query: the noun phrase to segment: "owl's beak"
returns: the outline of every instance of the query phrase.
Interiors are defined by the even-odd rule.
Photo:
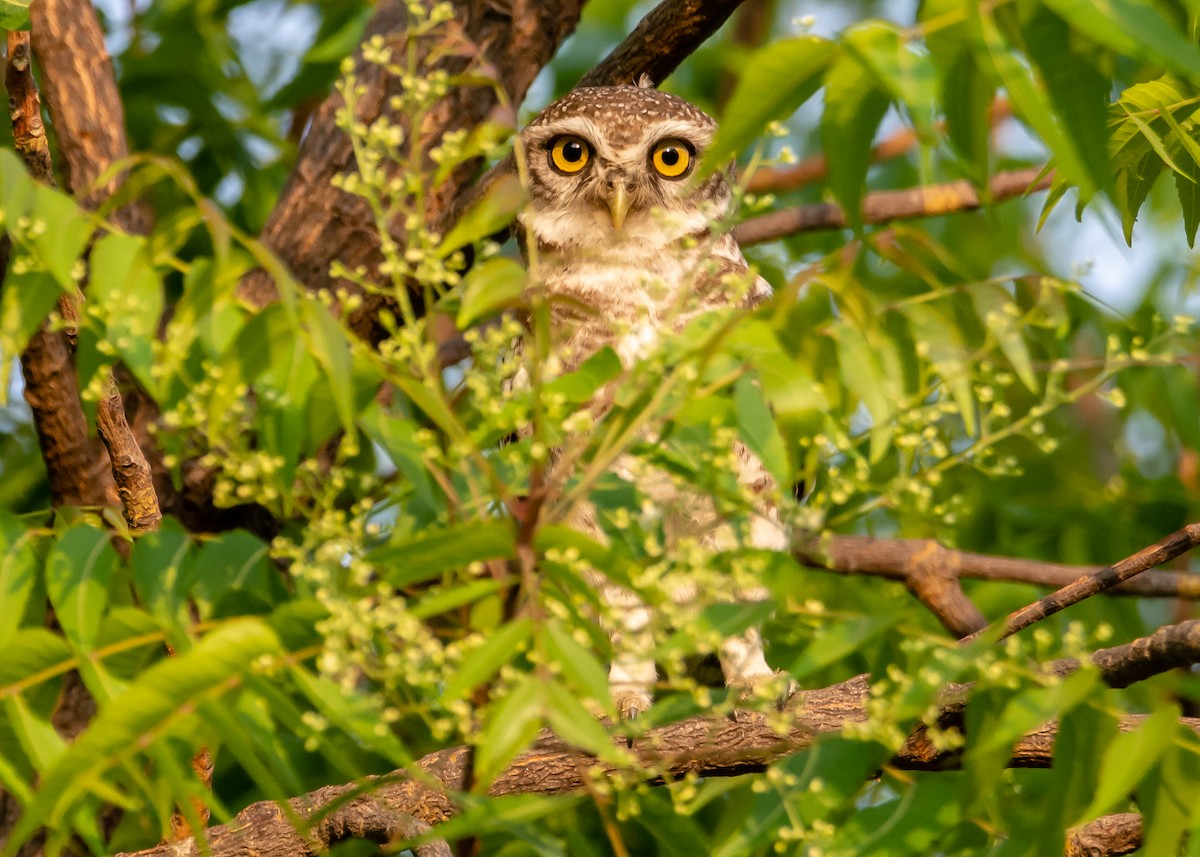
[[[608,200],[608,204],[613,225],[615,231],[620,231],[625,221],[631,202],[626,185],[622,182],[617,184],[613,189],[611,195]]]

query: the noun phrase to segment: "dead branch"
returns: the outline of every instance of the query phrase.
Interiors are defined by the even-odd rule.
[[[996,174],[991,180],[987,197],[983,201],[970,183],[965,180],[902,190],[870,192],[864,198],[862,208],[862,222],[872,224],[976,210],[986,202],[995,203],[1048,188],[1053,178],[1052,172],[1045,175],[1039,167]],[[819,203],[780,210],[746,220],[733,230],[734,237],[741,246],[767,242],[803,232],[846,228],[847,220],[841,208],[833,203]]]
[[[645,73],[656,84],[662,82],[730,17],[744,0],[664,0],[642,19],[632,33],[606,58],[584,75],[578,86],[602,86],[634,83]]]
[[[810,567],[843,574],[858,574],[878,576],[906,583],[916,568],[933,566],[958,578],[1016,582],[1059,588],[1081,577],[1099,571],[1101,566],[1079,566],[981,554],[950,549],[931,539],[884,539],[861,536],[839,535],[814,543],[805,537],[797,537],[793,551],[799,561]],[[1106,590],[1104,594],[1200,600],[1200,575],[1165,571],[1148,571]]]
[[[1200,523],[1194,523],[1125,559],[1113,565],[1082,577],[1020,610],[1014,612],[998,625],[1001,629],[999,639],[1005,638],[1074,604],[1187,552],[1200,544]],[[983,631],[964,638],[964,642],[974,639]]]
[[[791,721],[782,734],[765,714],[741,711],[736,719],[723,715],[700,716],[655,729],[632,742],[630,768],[617,770],[545,731],[532,748],[519,756],[488,788],[489,796],[524,793],[557,794],[584,789],[593,778],[633,774],[653,784],[691,774],[706,777],[739,775],[763,770],[769,763],[807,748],[819,736],[865,720],[869,688],[866,675],[839,684],[798,694],[788,706]],[[437,751],[416,762],[414,776],[402,770],[355,785],[331,786],[292,800],[287,814],[272,802],[255,803],[236,815],[230,824],[209,828],[205,833],[212,857],[311,855],[321,849],[324,833],[319,821],[305,838],[294,831],[289,815],[311,820],[339,816],[338,827],[374,841],[391,838],[392,818],[409,816],[434,826],[457,812],[451,794],[469,785],[470,750],[463,746]],[[918,728],[893,758],[892,765],[906,770],[945,770],[958,764],[959,751],[938,750]],[[1015,743],[1010,764],[1015,767],[1049,767],[1058,726],[1052,721]],[[201,849],[193,839],[137,852],[127,857],[198,857]],[[942,720],[961,726],[964,704],[949,705]],[[1141,715],[1124,718],[1121,729],[1135,729],[1146,719]],[[1200,719],[1181,718],[1182,724],[1200,733]],[[333,806],[332,814],[324,815],[321,809]]]

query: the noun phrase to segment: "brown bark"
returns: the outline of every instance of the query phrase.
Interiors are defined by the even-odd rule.
[[[416,762],[412,772],[402,770],[358,784],[331,786],[289,801],[286,810],[271,802],[255,803],[236,815],[230,823],[204,831],[212,857],[278,857],[315,854],[332,843],[353,837],[389,842],[397,830],[397,819],[411,817],[433,826],[452,817],[457,811],[449,792],[463,790],[470,782],[470,748],[457,747],[435,752]],[[771,762],[807,748],[819,736],[865,720],[869,688],[865,675],[840,684],[799,694],[789,703],[790,724],[781,734],[764,714],[741,711],[736,719],[723,715],[700,716],[652,730],[631,743],[632,766],[619,772],[626,777],[632,775],[654,784],[692,774],[707,777],[737,775],[760,771]],[[585,789],[594,776],[609,777],[619,771],[546,732],[493,782],[486,792],[493,797],[520,793],[557,794]],[[938,750],[918,728],[890,762],[905,770],[943,770],[958,765],[959,752]],[[1052,763],[1057,724],[1050,722],[1014,744],[1010,766],[1044,768]],[[130,857],[192,857],[202,852],[193,839],[136,852]],[[947,706],[941,719],[945,725],[962,726],[964,706],[958,703]],[[1137,728],[1146,718],[1134,715],[1121,720],[1124,731]],[[296,833],[293,818],[313,825],[305,837]],[[1182,718],[1187,727],[1200,733],[1200,720]]]
[[[1115,564],[1088,575],[1084,576],[1007,617],[1000,625],[1000,639],[1007,637],[1070,606],[1183,554],[1200,544],[1200,523],[1186,525],[1183,529]],[[984,632],[978,632],[963,640],[968,641]]]
[[[1150,677],[1176,668],[1187,667],[1200,661],[1200,620],[1189,620],[1160,628],[1151,634],[1126,644],[1098,650],[1089,657],[1099,670],[1106,684],[1115,688],[1124,688]],[[1053,672],[1064,675],[1078,668],[1078,661],[1073,658],[1059,660],[1050,666]]]
[[[977,210],[985,202],[966,180],[901,190],[870,192],[863,198],[862,219],[864,223],[874,224]],[[746,220],[733,230],[734,238],[743,246],[775,240],[802,232],[841,229],[847,226],[846,216],[838,204],[820,203],[779,210]],[[996,174],[989,184],[988,202],[998,202],[1048,188],[1054,177],[1051,172],[1039,179],[1043,171],[1037,167]]]
[[[865,574],[905,582],[920,565],[932,565],[958,578],[1019,582],[1059,588],[1083,576],[1099,571],[1101,566],[1079,566],[973,553],[946,548],[931,539],[885,539],[861,536],[837,535],[815,544],[805,537],[799,537],[793,547],[796,558],[807,566],[843,574]],[[1148,571],[1106,590],[1104,594],[1200,600],[1200,575],[1163,571]]]
[[[1143,830],[1142,817],[1136,813],[1122,813],[1102,817],[1069,831],[1065,851],[1066,857],[1118,857],[1136,852],[1142,846]]]
[[[579,86],[605,86],[635,83],[645,73],[656,84],[661,83],[729,18],[744,0],[664,0],[649,13],[619,46],[580,80]]]
[[[100,26],[90,2],[83,0],[43,0],[31,8],[33,43],[43,71],[43,86],[55,129],[65,187],[88,209],[98,208],[116,193],[124,176],[110,168],[128,156],[123,110]],[[112,475],[128,527],[135,533],[156,529],[162,517],[149,462],[127,421],[122,398],[111,372],[103,395],[97,406],[97,426],[112,468]],[[113,220],[131,232],[144,232],[148,221],[139,206],[128,206],[113,213]]]
[[[334,258],[352,270],[362,265],[369,279],[382,287],[388,284],[377,271],[380,260],[379,243],[366,204],[332,186],[335,177],[355,169],[349,138],[335,125],[335,113],[344,105],[341,96],[332,94],[316,111],[296,167],[260,237],[308,290],[333,289],[341,284],[330,276],[329,264]],[[424,43],[422,49],[446,52],[434,66],[456,75],[473,64],[491,72],[503,86],[509,104],[519,104],[532,80],[574,28],[582,7],[581,0],[546,3],[522,0],[502,5],[481,0],[456,0],[457,15],[436,43]],[[427,152],[449,131],[472,128],[501,107],[494,90],[484,86],[457,86],[426,117],[417,131],[421,150]],[[400,80],[375,64],[364,61],[359,52],[354,72],[366,90],[359,103],[359,119],[367,124],[382,116],[405,127],[405,119],[388,102],[400,89]],[[430,189],[426,222],[439,225],[448,217],[458,197],[479,167],[475,163],[462,166],[440,185]],[[408,20],[402,5],[394,0],[384,0],[368,26],[367,38],[378,34],[393,42],[402,38]],[[257,270],[242,280],[241,295],[259,306],[276,298],[276,286],[265,271]],[[381,302],[369,299],[349,320],[358,334],[370,337]]]
[[[110,168],[128,157],[123,107],[101,28],[90,0],[39,0],[30,7],[33,47],[43,74],[43,91],[56,132],[59,163],[64,185],[88,209],[98,209],[117,192],[124,175]],[[113,219],[129,232],[146,233],[150,222],[144,207],[131,204],[114,213]]]
[[[104,457],[97,444],[89,439],[86,421],[79,399],[71,346],[66,333],[43,326],[34,335],[21,357],[25,386],[24,394],[33,414],[35,428],[46,467],[53,505],[101,506],[115,498],[111,477],[104,465]],[[4,73],[15,147],[33,178],[48,187],[56,184],[30,61],[30,33],[10,32],[7,36],[8,59]],[[74,318],[73,302],[60,297],[59,308],[65,318]],[[7,235],[4,240],[3,261],[6,270],[10,246]]]

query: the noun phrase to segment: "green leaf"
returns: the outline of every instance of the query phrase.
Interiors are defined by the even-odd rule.
[[[515,551],[515,536],[512,523],[504,520],[467,522],[440,530],[428,531],[370,551],[366,559],[379,566],[387,566],[385,577],[392,585],[400,587],[432,578],[446,571],[465,567],[473,562],[512,557]]]
[[[1200,53],[1187,35],[1162,15],[1154,5],[1136,0],[1046,0],[1046,4],[1076,29],[1121,54],[1160,65],[1200,84]]]
[[[518,305],[522,300],[528,275],[523,266],[511,259],[501,257],[487,260],[474,266],[464,278],[461,302],[455,323],[460,330],[465,330],[480,320],[500,311]]]
[[[157,395],[159,380],[152,371],[154,363],[154,344],[164,303],[161,281],[152,264],[144,239],[117,233],[109,233],[97,241],[90,256],[89,304],[98,304],[105,322],[104,337],[114,348],[142,386]],[[88,380],[81,377],[81,384]]]
[[[1030,59],[1037,67],[1046,85],[1046,90],[1057,112],[1057,118],[1078,155],[1080,162],[1095,186],[1111,194],[1114,186],[1113,171],[1110,161],[1108,143],[1108,100],[1111,83],[1096,65],[1097,56],[1093,46],[1080,43],[1061,19],[1043,9],[1038,9],[1022,31]]]
[[[571,744],[594,755],[600,760],[616,765],[628,764],[631,760],[631,755],[615,746],[612,737],[592,713],[581,703],[579,699],[560,683],[551,681],[542,685],[547,704],[546,716],[556,735]]]
[[[0,512],[0,615],[6,618],[0,622],[0,649],[4,649],[6,643],[19,629],[29,600],[42,565],[33,538],[34,534],[22,520],[6,512]]]
[[[380,721],[378,700],[341,687],[333,681],[316,675],[297,665],[292,665],[290,674],[297,687],[313,704],[321,715],[340,731],[350,735],[399,768],[413,763],[412,755],[388,725]]]
[[[59,735],[48,717],[44,718],[35,714],[22,696],[16,695],[3,700],[3,709],[8,718],[21,749],[38,771],[45,771],[60,757],[68,745],[65,739]]]
[[[1009,96],[1016,113],[1038,134],[1056,158],[1058,169],[1067,180],[1078,186],[1084,198],[1090,197],[1098,189],[1082,159],[1076,144],[1059,125],[1045,89],[1037,82],[1012,47],[1003,38],[997,26],[991,9],[970,4],[970,12],[979,30],[980,38],[1004,87],[1008,90]]]
[[[74,657],[64,638],[44,628],[18,628],[9,639],[4,650],[4,656],[0,661],[0,700],[21,693],[51,676],[56,676],[65,671],[65,665]]]
[[[33,205],[30,216],[34,221],[43,224],[45,228],[36,233],[32,239],[32,248],[37,254],[42,264],[53,277],[61,294],[74,295],[78,286],[73,273],[95,228],[90,215],[81,211],[74,199],[56,190],[38,185],[34,190]]]
[[[1014,315],[1013,310],[1020,310],[1004,287],[994,283],[980,283],[969,291],[977,313],[989,332],[994,336],[1024,386],[1035,394],[1038,390],[1038,381],[1029,350],[1023,334],[1023,326],[1019,311]]]
[[[477,201],[468,209],[442,240],[439,250],[440,257],[444,258],[457,249],[488,237],[507,227],[526,203],[527,195],[517,176],[512,174],[505,174],[496,179]]]
[[[17,272],[11,264],[14,260],[10,258],[10,266],[3,282],[3,289],[0,293],[0,365],[8,366],[25,350],[34,334],[54,309],[61,293],[52,278],[47,272],[38,270],[25,270]],[[7,400],[8,384],[0,385],[0,404]]]
[[[355,414],[356,410],[353,399],[352,368],[350,349],[346,333],[327,307],[319,301],[306,296],[300,303],[309,345],[316,360],[325,373],[327,384],[340,419],[343,430],[350,434],[354,432]]]
[[[819,638],[810,643],[788,669],[788,673],[798,680],[829,667],[854,652],[861,650],[864,645],[898,623],[902,617],[897,613],[885,613],[880,615],[860,617],[823,626]]]
[[[234,531],[220,534],[202,545],[193,564],[197,572],[192,589],[193,596],[201,607],[201,615],[210,616],[213,606],[231,592],[251,593],[266,597],[271,579],[276,572],[269,559],[269,545],[246,531]]]
[[[888,449],[894,425],[895,400],[887,394],[887,384],[879,358],[877,349],[873,348],[861,330],[849,324],[840,324],[832,330],[838,354],[838,369],[847,388],[862,401],[872,419],[870,446],[870,458],[874,463],[880,460]]]
[[[510,580],[497,580],[488,578],[474,581],[464,584],[455,584],[441,591],[435,591],[423,597],[408,611],[415,617],[422,620],[441,615],[451,610],[480,600],[512,584]]]
[[[140,675],[124,695],[103,706],[88,727],[46,773],[32,803],[25,805],[23,815],[11,834],[11,842],[21,842],[40,826],[57,827],[81,798],[103,785],[106,771],[138,752],[138,748],[184,718],[197,718],[195,703],[206,695],[234,688],[237,680],[260,656],[282,654],[278,641],[268,625],[260,620],[242,619],[225,624],[198,642],[190,651],[158,662]]]
[[[910,38],[897,26],[888,22],[872,21],[849,29],[845,35],[845,46],[873,71],[878,82],[883,85],[904,108],[913,125],[924,141],[934,141],[936,134],[934,119],[934,106],[936,102],[936,70],[924,53],[914,50]]]
[[[542,725],[543,687],[536,677],[527,675],[520,679],[507,695],[490,709],[488,720],[475,753],[475,782],[478,789],[485,789],[515,757],[530,745]]]
[[[522,652],[532,632],[532,623],[527,617],[507,622],[490,636],[487,643],[474,650],[467,656],[447,683],[443,693],[444,698],[451,700],[459,698],[493,676],[504,665],[510,662]]]
[[[544,625],[540,640],[544,656],[548,662],[557,665],[565,679],[588,701],[605,707],[611,716],[615,716],[609,692],[607,672],[593,652],[578,642],[566,627],[554,620]]]
[[[1159,760],[1171,742],[1180,713],[1177,705],[1167,704],[1157,709],[1136,728],[1118,735],[1104,750],[1098,779],[1090,805],[1073,823],[1079,823],[1115,811],[1124,804]]]
[[[0,28],[11,31],[26,30],[30,29],[30,17],[29,10],[32,0],[0,0]]]
[[[611,347],[605,346],[589,357],[574,371],[554,379],[543,386],[543,394],[548,393],[564,397],[567,402],[574,404],[582,404],[588,402],[602,386],[620,375],[622,369],[619,357]]]
[[[768,122],[785,119],[818,90],[825,69],[838,50],[834,42],[815,36],[803,36],[772,42],[754,53],[743,68],[715,138],[706,151],[700,172],[702,176],[725,169],[729,161],[746,147],[759,138]]]
[[[135,544],[130,560],[134,584],[141,603],[164,626],[182,628],[188,623],[187,598],[197,575],[197,566],[189,555],[192,545],[191,539],[176,520],[165,517],[159,530],[142,536]]]
[[[967,435],[976,435],[977,419],[970,372],[971,353],[962,340],[962,332],[955,321],[939,310],[923,304],[913,304],[905,310],[919,348],[927,357],[934,370],[943,380],[950,396],[958,407]]]
[[[753,379],[743,376],[734,383],[734,403],[739,436],[748,449],[758,457],[779,487],[788,486],[792,480],[792,470],[784,443],[758,383]]]
[[[857,228],[861,225],[861,203],[871,158],[872,145],[877,128],[891,101],[874,73],[853,52],[844,52],[833,61],[825,75],[825,99],[820,128],[822,147],[827,156],[829,188],[845,213],[848,223]]]
[[[77,524],[62,534],[50,550],[46,565],[47,593],[66,636],[76,649],[85,652],[92,647],[108,598],[108,590],[117,562],[117,556],[111,545],[109,532],[84,524]]]

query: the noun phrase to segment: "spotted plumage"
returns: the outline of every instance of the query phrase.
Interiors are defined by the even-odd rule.
[[[713,119],[683,99],[655,90],[645,80],[637,85],[579,88],[547,107],[521,132],[520,141],[529,174],[530,204],[519,218],[522,248],[551,303],[552,326],[564,368],[569,369],[604,346],[612,346],[626,366],[650,351],[660,338],[703,311],[760,301],[771,293],[765,281],[751,275],[743,255],[727,231],[714,228],[728,213],[732,199],[729,170],[698,174],[699,162],[718,129]],[[656,669],[648,655],[650,612],[636,597],[596,572],[591,581],[620,613],[620,621],[611,630],[615,654],[609,683],[621,714],[630,717],[650,704]],[[638,484],[668,515],[680,518],[669,528],[716,550],[727,536],[707,498],[681,497],[669,480],[642,478]],[[727,684],[747,687],[771,678],[757,629],[726,641],[720,653]],[[783,549],[787,540],[775,514],[766,508],[754,524],[753,540],[760,547]],[[759,491],[771,483],[759,461],[738,446],[739,480]],[[583,507],[574,524],[602,539],[588,508]],[[736,592],[738,598],[761,599],[765,591]],[[695,592],[680,592],[680,599],[696,598]]]

